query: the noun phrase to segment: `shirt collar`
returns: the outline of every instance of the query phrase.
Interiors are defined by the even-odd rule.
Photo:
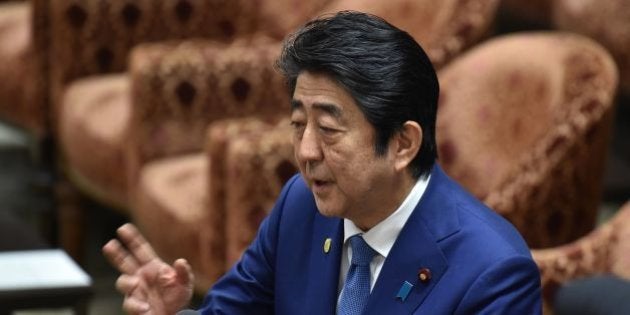
[[[398,208],[385,219],[366,232],[357,227],[351,220],[344,219],[344,245],[351,236],[358,234],[362,234],[366,243],[382,256],[386,258],[402,229],[424,193],[430,179],[430,175],[425,178],[420,177],[410,192]]]

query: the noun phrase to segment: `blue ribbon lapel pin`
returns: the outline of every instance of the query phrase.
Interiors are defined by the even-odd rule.
[[[396,299],[402,302],[404,302],[413,288],[413,284],[409,283],[408,281],[404,281],[398,292],[396,296]]]

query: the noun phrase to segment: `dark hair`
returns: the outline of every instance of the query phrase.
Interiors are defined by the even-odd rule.
[[[406,121],[417,121],[423,129],[422,143],[419,152],[409,166],[411,173],[415,178],[428,175],[437,157],[435,130],[439,85],[435,71],[427,55],[415,40],[407,33],[395,27],[377,16],[358,12],[342,11],[331,16],[321,17],[308,23],[295,33],[287,38],[277,65],[286,78],[290,94],[294,92],[298,75],[304,71],[327,74],[349,92],[369,122],[376,130],[375,152],[379,157],[386,153],[389,141],[402,127]]]

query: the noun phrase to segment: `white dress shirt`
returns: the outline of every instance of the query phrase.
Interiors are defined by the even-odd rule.
[[[346,278],[349,269],[352,256],[352,249],[349,245],[348,239],[357,234],[362,234],[366,243],[378,253],[373,259],[370,264],[371,277],[370,290],[372,290],[384,263],[399,234],[424,193],[429,182],[430,176],[419,179],[397,210],[366,232],[357,227],[352,221],[344,218],[344,243],[342,252],[338,292],[338,298],[340,297]]]

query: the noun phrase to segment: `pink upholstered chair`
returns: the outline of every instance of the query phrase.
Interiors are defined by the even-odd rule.
[[[98,5],[88,0],[79,3],[67,0],[53,6],[57,18],[52,24],[61,26],[53,33],[65,39],[67,46],[52,46],[65,67],[52,71],[53,84],[52,88],[58,120],[58,128],[66,172],[73,183],[99,201],[131,214],[148,235],[159,243],[162,238],[153,234],[154,222],[161,222],[156,210],[152,213],[133,214],[135,208],[152,209],[156,190],[142,186],[141,170],[147,162],[185,153],[201,152],[206,125],[212,120],[239,115],[265,113],[259,107],[262,100],[288,105],[288,101],[276,102],[275,89],[257,83],[267,79],[270,86],[277,85],[271,76],[246,77],[259,60],[267,60],[268,55],[254,56],[265,49],[258,47],[242,54],[251,58],[238,61],[225,44],[261,33],[277,41],[330,0],[304,2],[293,0],[271,1],[205,1],[175,0],[134,3],[107,1]],[[119,71],[125,68],[128,53],[137,43],[168,39],[192,38],[213,38],[215,42],[174,42],[140,47],[131,59],[131,74],[99,75],[72,82],[67,88],[68,77],[77,77],[75,65],[66,62],[76,57],[79,70],[83,64],[92,73]],[[162,167],[148,173],[168,181],[169,177],[187,171],[176,163],[159,163]],[[171,189],[168,202],[161,196],[157,208],[171,211],[180,190]],[[181,254],[182,249],[165,240],[163,247],[156,245],[167,258],[171,256],[167,248]],[[196,239],[188,243],[195,251],[185,251],[196,268],[199,264],[195,258],[198,246]],[[97,38],[86,47],[78,46],[83,38]],[[79,213],[69,201],[63,213]],[[192,163],[185,167],[204,168],[204,163]],[[292,15],[280,9],[292,7]],[[182,215],[186,216],[190,208],[183,204],[186,208]],[[251,71],[251,75],[262,75],[262,72]]]
[[[231,237],[226,235],[231,233],[227,226],[227,217],[235,211],[227,207],[227,195],[231,186],[227,166],[231,159],[228,153],[231,143],[243,135],[263,135],[273,129],[274,125],[254,116],[245,118],[224,120],[213,123],[208,129],[206,140],[205,153],[208,166],[206,182],[207,201],[205,210],[207,214],[206,228],[202,229],[199,236],[201,246],[199,250],[202,260],[202,268],[206,273],[204,280],[210,285],[223,274],[226,269],[226,257]],[[241,180],[239,187],[250,187],[250,182]]]
[[[62,0],[50,3],[52,40],[50,54],[55,63],[50,68],[52,102],[56,128],[59,139],[62,165],[71,183],[84,193],[100,202],[129,214],[129,178],[136,178],[137,166],[131,172],[124,153],[131,128],[132,111],[131,86],[135,84],[122,71],[126,69],[129,51],[138,44],[166,39],[211,38],[225,43],[256,33],[285,34],[300,18],[295,14],[288,17],[280,11],[272,11],[270,1],[257,2],[247,1],[201,1],[179,0],[135,2],[120,1]],[[205,90],[193,85],[201,82],[184,81],[181,86],[150,86],[147,95],[157,94],[173,98],[165,101],[176,109],[181,99],[184,107],[189,106],[190,91],[198,93],[197,100],[201,99]],[[181,53],[186,45],[170,44],[171,48],[144,55],[182,64],[196,61],[184,59],[193,56]],[[71,194],[60,194],[61,213],[82,213],[73,202],[77,198]],[[303,13],[309,14],[308,8],[315,10],[329,0],[310,1]],[[293,0],[274,1],[273,5],[299,5]],[[149,102],[146,108],[153,106],[152,99],[144,97],[140,102]],[[172,64],[166,64],[156,70],[175,69]],[[159,57],[169,53],[172,47],[177,57]],[[232,69],[222,69],[224,75],[229,75]],[[214,95],[206,96],[205,101],[212,102]],[[69,241],[67,247],[81,247]],[[193,146],[201,149],[202,140]],[[224,86],[220,91],[228,91],[230,87]],[[209,113],[194,113],[200,117]],[[177,138],[186,142],[186,136]],[[204,129],[196,124],[197,131]],[[147,65],[156,60],[146,60]]]
[[[603,229],[580,239],[594,228],[601,195],[601,183],[617,83],[617,70],[609,53],[593,41],[574,33],[525,33],[493,39],[476,47],[448,65],[439,72],[441,88],[437,130],[440,163],[448,173],[484,202],[511,221],[526,239],[541,270],[543,280],[545,313],[549,312],[553,290],[557,285],[574,277],[607,270],[617,270],[629,260],[621,245],[617,245],[614,235],[621,236],[624,231],[619,224],[628,218],[623,211]]]
[[[46,109],[40,105],[39,98],[43,96],[46,77],[43,62],[47,47],[44,41],[44,35],[46,28],[42,25],[44,16],[40,14],[41,7],[46,5],[40,0],[34,1],[1,1],[0,6],[0,61],[0,82],[4,82],[0,86],[0,119],[29,132],[37,140],[41,140],[48,134],[46,116]]]
[[[250,19],[257,8],[254,4],[248,5],[235,2],[174,0],[162,1],[129,2],[125,1],[62,0],[51,2],[49,9],[51,13],[51,59],[55,61],[50,67],[52,101],[63,164],[72,182],[101,202],[126,211],[127,201],[127,176],[123,153],[130,115],[130,82],[126,74],[128,56],[131,49],[140,43],[169,39],[179,39],[195,37],[209,37],[228,42],[240,34],[253,33],[256,26],[255,19]],[[89,155],[84,152],[96,152]]]
[[[601,46],[582,36],[566,33],[527,33],[494,39],[475,48],[439,72],[442,89],[438,114],[437,132],[440,161],[446,172],[495,210],[510,220],[518,229],[532,248],[544,248],[570,242],[592,230],[601,196],[601,184],[613,110],[613,99],[617,85],[617,72],[612,58]]]
[[[63,247],[76,258],[80,260],[82,248],[81,239],[83,224],[77,224],[85,214],[80,197],[86,196],[127,214],[127,176],[123,153],[131,108],[129,80],[123,72],[127,67],[128,53],[138,43],[174,38],[213,36],[227,41],[237,32],[251,31],[252,25],[238,19],[239,14],[253,10],[252,6],[239,6],[233,2],[219,6],[217,1],[197,1],[179,0],[134,2],[122,1],[61,0],[48,2],[50,45],[47,53],[49,58],[50,120],[57,140],[61,166],[64,176],[56,184],[57,197],[60,216],[60,240]]]
[[[506,23],[523,25],[528,28],[546,28],[550,25],[551,13],[551,9],[552,3],[556,0],[504,0],[500,3],[498,12],[500,21]]]
[[[19,124],[23,117],[21,106],[24,102],[23,98],[27,94],[22,91],[21,86],[31,78],[20,78],[30,72],[25,69],[28,67],[28,59],[31,58],[32,51],[31,24],[31,7],[28,2],[18,1],[13,2],[4,2],[0,3],[0,59],[7,62],[0,63],[0,80],[5,83],[0,86],[0,118],[13,123]]]
[[[239,259],[243,251],[253,240],[260,223],[272,208],[283,186],[298,170],[293,154],[292,137],[292,131],[288,118],[274,125],[266,126],[267,130],[261,129],[255,132],[243,132],[231,141],[226,149],[225,177],[226,181],[225,208],[230,210],[226,212],[225,222],[226,248],[226,266],[231,266]]]
[[[199,290],[204,292],[219,274],[203,267],[214,260],[223,261],[224,253],[221,249],[216,253],[217,241],[225,241],[223,236],[209,240],[199,237],[205,229],[215,234],[224,230],[224,222],[208,218],[222,215],[224,208],[217,212],[207,211],[207,205],[218,203],[207,198],[218,194],[209,192],[208,187],[220,190],[225,184],[221,179],[207,176],[218,171],[215,167],[224,162],[224,158],[216,157],[209,161],[204,158],[203,147],[208,126],[219,119],[252,116],[273,121],[279,114],[289,112],[289,101],[282,76],[274,70],[274,62],[280,51],[280,43],[276,41],[262,43],[243,40],[230,44],[203,42],[184,42],[172,47],[166,44],[145,45],[136,49],[131,59],[132,97],[133,106],[125,160],[129,176],[131,197],[132,217],[163,258],[169,260],[184,256],[190,261],[197,276]],[[246,129],[256,128],[256,123],[242,127]],[[225,130],[227,135],[233,134],[232,130]],[[218,122],[216,130],[222,126]]]
[[[533,256],[541,272],[542,284],[545,301],[545,314],[551,314],[551,305],[557,289],[566,282],[583,277],[601,274],[612,274],[630,280],[630,202],[626,202],[613,217],[593,231],[573,242],[552,248],[538,249],[532,251]]]
[[[220,277],[231,264],[238,260],[245,247],[251,242],[261,222],[273,205],[283,185],[297,170],[294,160],[290,126],[287,119],[283,119],[278,122],[253,116],[236,119],[227,119],[213,122],[208,129],[204,159],[199,159],[199,155],[190,155],[188,165],[197,165],[189,168],[188,176],[177,183],[167,184],[165,177],[149,176],[149,170],[143,171],[143,179],[153,184],[140,184],[155,187],[162,185],[162,191],[177,190],[173,195],[186,196],[188,200],[157,201],[160,195],[156,192],[151,196],[141,196],[147,200],[140,201],[139,206],[159,217],[162,225],[151,223],[154,227],[153,234],[158,234],[160,226],[175,224],[193,232],[182,234],[180,229],[163,237],[168,239],[156,239],[160,252],[167,253],[170,260],[176,258],[178,254],[190,258],[190,251],[198,251],[199,258],[193,260],[201,264],[197,271],[197,289],[205,290]],[[200,195],[198,186],[190,193],[191,181],[200,184],[206,191]],[[171,247],[179,247],[177,254]],[[187,244],[201,246],[196,249]],[[204,178],[203,182],[199,181],[200,176]],[[205,175],[199,172],[205,170]]]
[[[411,36],[421,43],[435,66],[439,68],[467,48],[486,36],[494,21],[495,14],[499,0],[467,0],[421,1],[399,0],[382,1],[378,0],[339,0],[330,3],[321,13],[335,12],[341,10],[354,10],[371,13],[382,17],[396,26],[409,32]]]
[[[555,0],[550,3],[552,3],[552,23],[558,29],[576,32],[590,37],[597,41],[610,51],[619,68],[620,76],[620,86],[624,92],[630,93],[630,0],[612,0],[600,1],[590,0],[582,1],[560,0]]]
[[[500,20],[507,23],[511,22],[528,24],[529,28],[553,28],[558,30],[569,31],[588,36],[601,44],[611,53],[619,68],[620,80],[620,88],[626,93],[630,93],[630,0],[607,0],[603,1],[591,0],[580,1],[568,0],[506,0],[501,2],[499,9]]]

